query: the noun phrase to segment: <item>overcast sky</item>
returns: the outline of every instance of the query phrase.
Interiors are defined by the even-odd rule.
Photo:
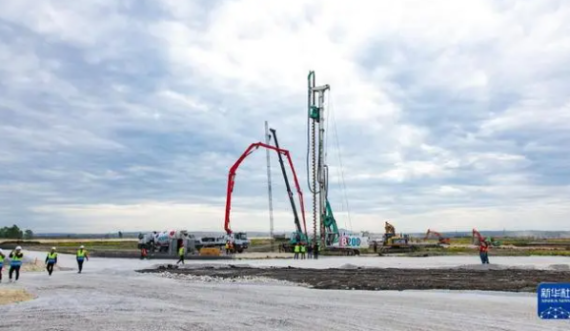
[[[223,230],[228,169],[250,143],[264,140],[264,120],[277,130],[281,146],[291,151],[306,200],[309,227],[311,202],[306,180],[306,78],[309,70],[316,70],[317,84],[331,84],[331,92],[327,99],[328,158],[331,169],[330,199],[341,227],[382,232],[385,220],[391,220],[398,231],[527,229],[570,230],[570,3],[563,1],[331,1],[251,1],[110,0],[68,1],[3,0],[0,17],[0,225],[18,224],[42,232],[99,232],[153,229]],[[235,230],[269,230],[265,151],[259,149],[246,160],[237,175],[231,227]],[[292,215],[276,156],[272,155],[276,231],[293,231]],[[341,161],[347,191],[340,185]]]

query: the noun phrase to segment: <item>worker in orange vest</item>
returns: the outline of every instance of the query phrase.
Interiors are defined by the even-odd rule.
[[[480,257],[483,265],[484,264],[489,264],[488,251],[489,246],[486,240],[482,240],[480,243]]]

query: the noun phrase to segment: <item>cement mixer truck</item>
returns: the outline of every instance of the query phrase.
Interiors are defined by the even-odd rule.
[[[182,244],[185,246],[188,253],[195,251],[198,241],[194,235],[190,234],[185,230],[170,230],[168,231],[154,231],[150,233],[143,234],[139,234],[138,249],[146,249],[151,254],[158,253],[160,254],[175,255]]]
[[[151,254],[160,254],[175,255],[182,244],[186,247],[187,253],[194,253],[205,247],[216,247],[221,249],[225,247],[226,243],[229,241],[233,242],[234,252],[241,253],[248,248],[250,243],[246,232],[237,232],[229,235],[197,237],[185,230],[171,230],[169,231],[155,231],[144,234],[139,234],[138,249],[145,249]]]

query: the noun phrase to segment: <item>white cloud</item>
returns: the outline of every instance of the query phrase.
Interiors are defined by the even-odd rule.
[[[273,2],[257,0],[187,2],[164,0],[143,6],[135,1],[85,3],[42,1],[6,1],[0,14],[0,134],[0,170],[11,184],[0,186],[0,200],[19,201],[13,215],[25,215],[42,227],[50,219],[82,231],[103,231],[117,222],[140,229],[162,225],[221,230],[228,168],[251,142],[263,140],[263,120],[278,129],[281,146],[290,150],[309,204],[305,178],[306,126],[306,77],[309,70],[316,70],[318,84],[331,84],[326,114],[331,178],[331,200],[344,212],[342,191],[336,181],[346,178],[354,228],[381,231],[384,218],[392,218],[397,227],[410,231],[436,226],[438,230],[481,228],[559,228],[556,222],[568,217],[568,182],[564,170],[570,162],[568,155],[569,96],[567,67],[570,63],[570,35],[566,23],[570,18],[570,7],[555,1],[464,1],[415,1],[387,2],[305,1]],[[241,167],[235,193],[235,224],[246,229],[264,229],[267,217],[265,154],[258,150]],[[272,155],[278,228],[292,228],[289,208],[276,157]],[[344,177],[339,170],[338,149],[343,153]],[[21,188],[42,187],[35,196]]]

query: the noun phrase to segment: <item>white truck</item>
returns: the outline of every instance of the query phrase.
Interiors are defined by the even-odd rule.
[[[224,248],[228,241],[232,242],[235,251],[241,253],[249,247],[249,241],[245,232],[240,232],[234,233],[230,236],[226,235],[206,237],[197,237],[185,230],[171,230],[167,231],[155,231],[144,234],[139,234],[138,249],[146,248],[151,253],[167,253],[171,255],[176,253],[181,244],[184,244],[187,252],[199,251],[203,247],[215,247]]]
[[[216,237],[202,237],[198,239],[197,249],[204,247],[219,247],[220,249],[224,248],[227,242],[233,243],[234,251],[238,253],[242,253],[248,248],[250,243],[247,237],[247,233],[243,232],[237,232],[230,235],[223,235]]]
[[[185,230],[170,230],[168,231],[154,231],[150,233],[143,234],[139,234],[138,248],[141,249],[145,248],[151,253],[167,253],[170,255],[176,254],[181,245],[185,245],[187,254],[196,250],[197,241],[194,235],[190,234]]]

